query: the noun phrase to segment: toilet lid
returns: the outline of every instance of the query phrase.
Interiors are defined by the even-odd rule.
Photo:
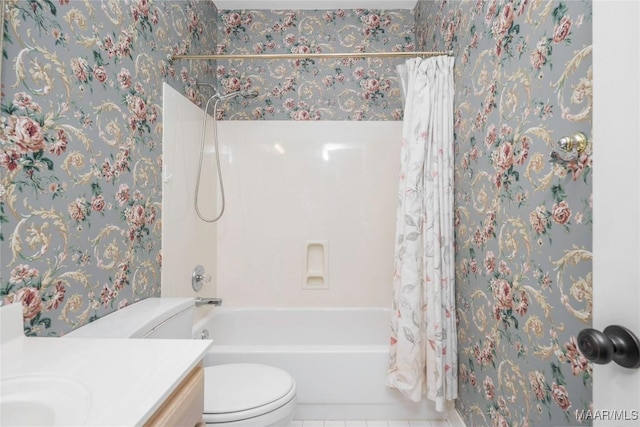
[[[276,409],[285,404],[295,396],[295,380],[285,371],[268,365],[238,363],[209,366],[205,368],[205,383],[204,414],[213,416],[228,421],[258,416]]]

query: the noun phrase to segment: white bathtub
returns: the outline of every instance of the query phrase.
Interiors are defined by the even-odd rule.
[[[381,308],[217,308],[207,317],[196,323],[193,330],[194,338],[201,338],[205,329],[215,344],[205,358],[205,366],[234,362],[255,362],[279,367],[287,371],[295,378],[297,385],[298,407],[295,419],[445,419],[445,414],[436,412],[431,402],[414,403],[405,399],[395,390],[385,387],[385,375],[387,371],[390,310]]]

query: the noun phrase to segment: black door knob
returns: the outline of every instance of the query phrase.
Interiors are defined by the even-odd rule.
[[[577,339],[579,349],[587,359],[597,364],[605,364],[613,361],[622,366],[628,368],[640,368],[640,341],[630,330],[618,325],[612,325],[605,328],[603,332],[590,328],[585,329],[580,332]]]

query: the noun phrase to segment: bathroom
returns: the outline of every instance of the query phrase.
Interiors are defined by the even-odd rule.
[[[598,270],[593,242],[600,241],[602,254],[614,253],[616,246],[605,242],[610,231],[596,228],[598,213],[624,224],[637,224],[637,208],[619,212],[620,201],[608,190],[618,179],[633,186],[638,174],[619,167],[619,159],[639,155],[624,143],[637,140],[637,124],[617,125],[618,116],[592,122],[593,111],[637,111],[637,100],[626,100],[624,92],[637,93],[635,78],[602,78],[603,73],[637,73],[637,7],[629,12],[630,26],[597,2],[470,2],[322,2],[262,2],[156,1],[54,2],[2,1],[6,21],[1,69],[3,132],[11,115],[37,119],[48,148],[37,157],[2,146],[0,286],[3,297],[22,301],[26,335],[54,337],[141,299],[160,296],[223,297],[225,307],[357,307],[386,308],[390,307],[396,187],[399,137],[385,135],[381,129],[401,128],[402,95],[394,66],[402,60],[375,60],[363,64],[391,83],[381,96],[364,100],[349,64],[338,74],[334,61],[304,65],[294,71],[289,62],[168,61],[171,53],[215,53],[223,43],[227,52],[268,53],[270,37],[281,45],[286,34],[329,34],[323,44],[350,52],[365,44],[368,51],[417,50],[452,50],[455,58],[455,194],[459,396],[455,407],[465,424],[576,425],[575,410],[588,409],[592,399],[607,399],[592,384],[593,370],[603,378],[623,375],[610,366],[585,367],[571,350],[571,337],[592,323],[600,329],[617,322],[638,331],[638,317],[619,318],[610,310],[598,315],[598,302],[612,297],[592,285],[606,267],[618,277],[638,277],[632,247]],[[178,182],[177,170],[170,167],[177,153],[163,146],[163,133],[173,121],[201,123],[201,108],[193,116],[170,117],[162,82],[203,108],[211,92],[196,82],[225,84],[236,74],[243,84],[249,78],[259,97],[227,101],[219,125],[228,209],[216,227],[194,219],[179,227],[166,226],[173,218],[195,217],[190,203],[177,201],[176,212],[166,211],[162,187]],[[593,180],[591,154],[581,159],[576,168],[549,158],[556,140],[577,131],[606,137],[607,152],[592,146],[598,166]],[[325,249],[328,289],[303,289],[304,241]],[[493,277],[519,286],[520,313],[494,312],[499,301],[488,286]],[[310,125],[297,142],[286,129],[267,142],[259,140],[264,128]],[[191,289],[191,271],[200,263],[211,277],[197,295]],[[624,56],[623,66],[612,67],[615,55],[599,65],[591,47]],[[361,16],[372,13],[383,18],[378,31],[366,33]],[[607,27],[635,28],[629,35],[606,39]],[[337,140],[344,127],[368,139]],[[595,407],[633,409],[632,405],[604,400]],[[179,141],[198,149],[200,134]],[[304,150],[304,142],[326,148],[321,154]],[[541,398],[529,392],[542,376]],[[216,174],[205,168],[202,182],[213,182]],[[210,213],[212,198],[202,197],[204,212]],[[287,205],[293,193],[302,195],[298,205]],[[284,110],[285,98],[295,99],[295,108]],[[629,304],[639,303],[635,287],[630,292]],[[637,206],[637,199],[626,199],[623,206]],[[177,188],[178,198],[194,189]],[[275,97],[273,87],[290,90]],[[610,307],[620,307],[627,302],[612,300]],[[316,190],[303,196],[305,184]],[[184,166],[192,174],[196,163]]]

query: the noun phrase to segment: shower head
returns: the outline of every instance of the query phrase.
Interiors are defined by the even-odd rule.
[[[246,99],[254,98],[258,96],[258,92],[255,90],[240,90],[232,92],[222,95],[218,95],[219,99],[224,100],[236,97],[237,96],[241,96]]]

